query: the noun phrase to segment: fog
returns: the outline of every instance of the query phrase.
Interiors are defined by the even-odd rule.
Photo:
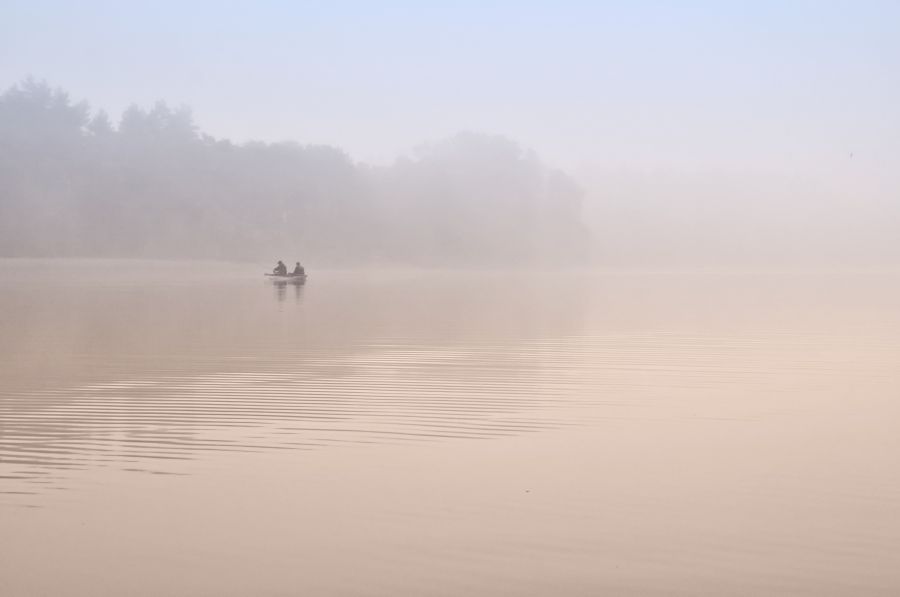
[[[28,78],[0,94],[0,256],[71,257],[195,258],[235,260],[302,259],[322,265],[516,266],[689,267],[890,267],[900,263],[900,250],[895,235],[900,218],[898,177],[855,154],[840,155],[835,168],[827,171],[726,169],[581,167],[574,176],[545,165],[533,151],[505,137],[468,131],[418,146],[388,165],[362,164],[336,146],[254,142],[235,143],[198,129],[189,106],[171,107],[161,101],[149,107],[131,106],[117,118],[44,82]]]
[[[801,170],[765,171],[714,169],[702,171],[664,169],[591,171],[584,173],[586,184],[585,217],[593,232],[595,262],[611,268],[670,269],[875,269],[894,268],[900,265],[900,243],[896,242],[900,219],[900,185],[890,177],[868,171],[857,156],[844,155],[836,170],[815,173]]]
[[[899,265],[900,173],[898,5],[890,2],[761,2],[745,7],[697,0],[683,3],[563,3],[557,7],[502,2],[448,6],[389,3],[329,6],[260,1],[252,10],[202,1],[187,8],[166,1],[138,7],[96,2],[76,6],[52,1],[4,6],[0,37],[0,256],[123,257],[246,260],[300,259],[314,266],[409,265],[449,267],[580,266],[643,268],[879,268]]]
[[[900,468],[900,400],[900,0],[610,1],[226,1],[0,0],[0,597],[193,596],[581,596],[900,595]]]
[[[323,264],[504,265],[576,263],[587,259],[588,235],[580,220],[580,189],[569,176],[544,166],[533,153],[506,138],[467,132],[423,146],[389,166],[361,165],[337,147],[255,142],[236,144],[199,131],[187,107],[171,108],[162,101],[149,108],[130,106],[117,121],[84,102],[72,102],[66,92],[29,79],[0,95],[0,167],[3,199],[0,210],[0,254],[7,256],[55,256],[230,259],[250,260],[281,256]]]

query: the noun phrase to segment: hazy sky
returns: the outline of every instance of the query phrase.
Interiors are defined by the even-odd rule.
[[[0,0],[0,83],[5,87],[31,73],[117,114],[131,101],[146,105],[158,99],[191,105],[202,128],[216,136],[338,144],[357,159],[383,162],[421,142],[465,129],[506,134],[536,149],[546,161],[571,169],[597,164],[605,167],[702,169],[711,167],[774,169],[840,167],[851,152],[875,168],[887,167],[900,157],[900,2],[845,1],[517,2],[81,2]]]

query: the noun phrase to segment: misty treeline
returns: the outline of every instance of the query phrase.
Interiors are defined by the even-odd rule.
[[[390,263],[460,265],[558,264],[582,260],[587,246],[587,233],[580,220],[580,189],[567,175],[543,166],[533,153],[502,137],[466,133],[426,146],[386,167],[357,164],[338,148],[290,143],[234,143],[199,132],[188,108],[172,108],[161,102],[148,109],[130,106],[116,123],[105,112],[71,100],[65,92],[29,78],[0,94],[0,256],[55,256],[305,260],[325,264]]]

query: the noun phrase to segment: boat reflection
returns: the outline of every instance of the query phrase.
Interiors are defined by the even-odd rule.
[[[271,284],[275,287],[276,296],[279,302],[283,302],[287,296],[287,291],[288,287],[292,287],[295,300],[299,302],[301,299],[305,282],[305,278],[301,279],[295,280],[273,280]]]

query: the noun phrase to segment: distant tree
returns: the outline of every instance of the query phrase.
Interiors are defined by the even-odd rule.
[[[147,115],[140,107],[135,104],[130,104],[123,113],[118,128],[118,132],[122,135],[128,137],[138,137],[145,134],[148,128],[147,123]]]
[[[81,133],[88,121],[89,108],[86,102],[72,104],[67,93],[60,89],[53,89],[46,82],[28,78],[21,83],[12,87],[0,96],[0,125],[4,134],[51,134],[55,136],[66,134],[72,135]]]
[[[147,110],[132,104],[122,114],[117,128],[103,109],[91,114],[86,102],[73,103],[64,91],[28,78],[0,95],[0,255],[71,255],[236,258],[270,257],[274,253],[333,263],[384,261],[427,264],[523,264],[576,259],[584,241],[578,186],[564,174],[544,167],[534,153],[503,137],[468,133],[424,146],[387,168],[355,164],[342,150],[327,146],[252,142],[239,145],[199,132],[189,107],[172,108],[160,101]]]
[[[462,133],[452,138],[418,148],[412,158],[397,162],[388,176],[391,182],[387,201],[396,203],[393,211],[400,216],[401,225],[396,237],[406,238],[406,246],[396,248],[400,253],[416,254],[412,247],[428,250],[428,260],[442,262],[520,264],[559,260],[560,256],[555,244],[563,241],[570,252],[583,238],[578,211],[580,194],[575,183],[560,173],[552,172],[543,166],[534,153],[503,137],[472,133]]]
[[[91,119],[87,126],[87,130],[95,137],[109,137],[115,133],[112,123],[106,111],[100,109]]]

